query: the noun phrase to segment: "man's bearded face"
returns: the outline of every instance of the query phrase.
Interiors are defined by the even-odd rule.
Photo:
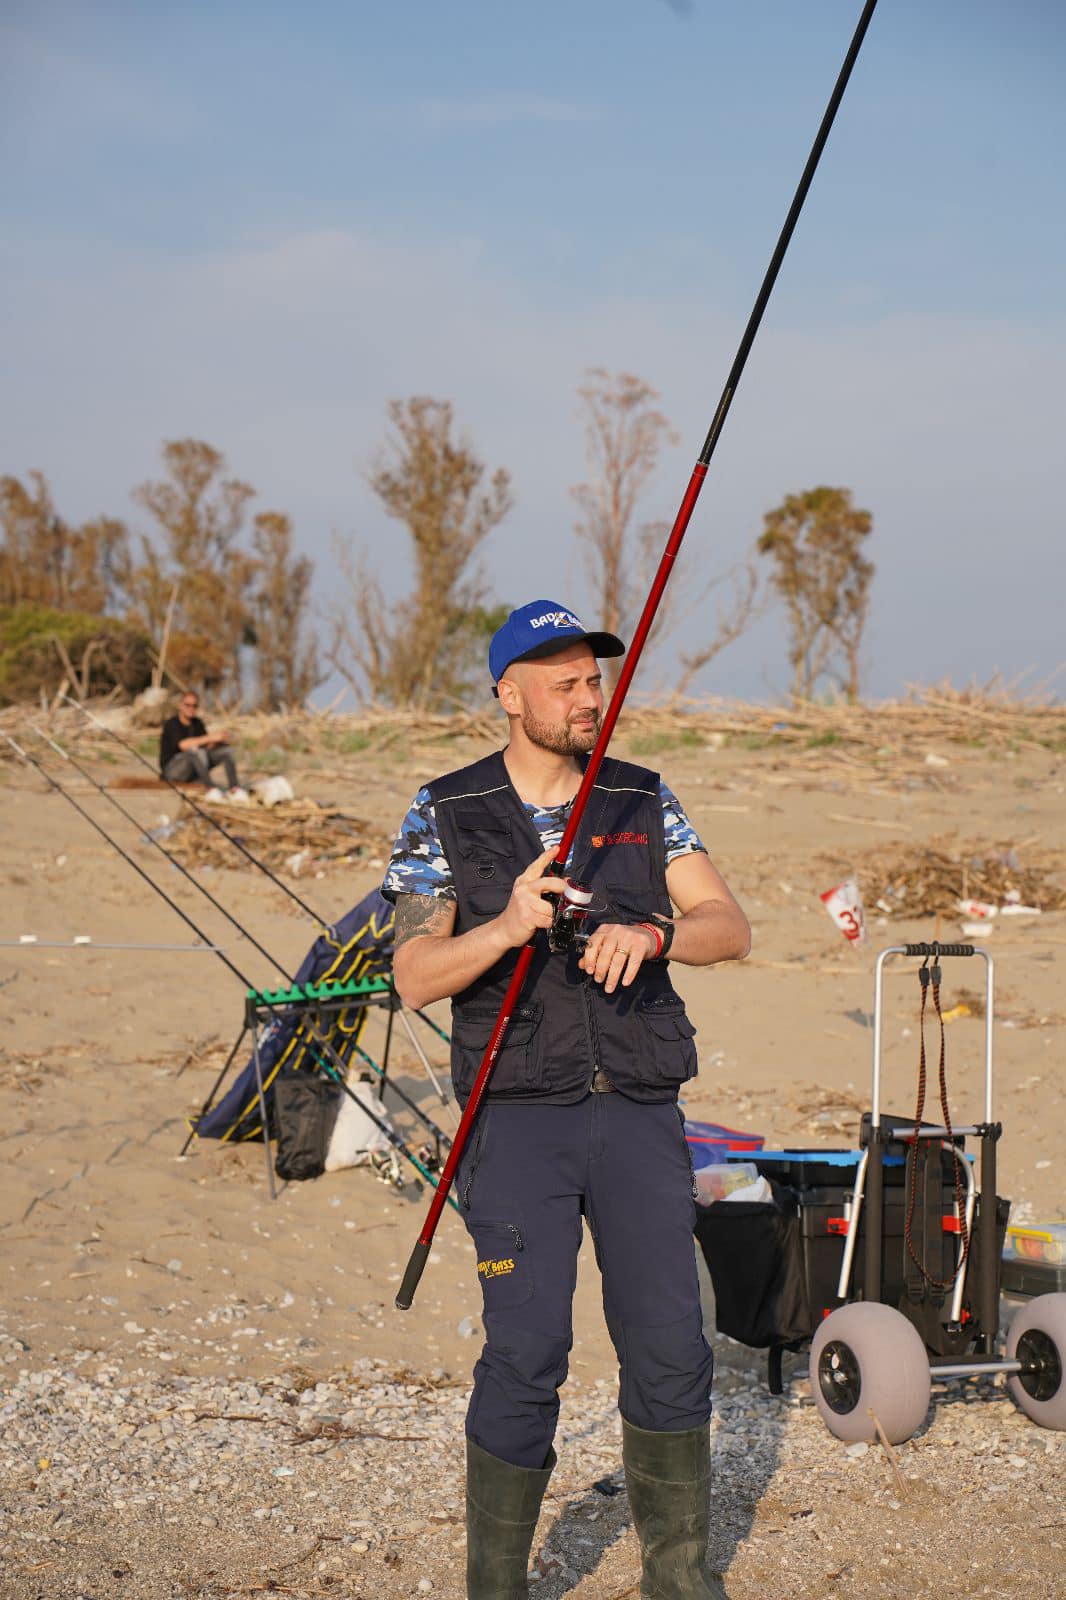
[[[528,706],[523,709],[521,721],[524,733],[531,743],[544,750],[561,755],[587,754],[593,749],[602,719],[599,710],[581,709],[570,713],[564,721],[554,722],[540,719]]]
[[[591,752],[598,734],[603,714],[603,694],[598,664],[587,646],[575,645],[544,660],[516,664],[510,674],[521,690],[520,721],[525,736],[534,746],[557,755],[576,756]]]

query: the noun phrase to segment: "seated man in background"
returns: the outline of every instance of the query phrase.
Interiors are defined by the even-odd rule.
[[[187,691],[182,694],[176,715],[170,717],[163,725],[160,743],[160,771],[163,778],[171,782],[199,781],[206,787],[208,799],[222,799],[222,791],[213,784],[210,771],[220,765],[224,770],[228,797],[232,800],[247,801],[248,793],[239,785],[232,752],[224,734],[208,734],[204,723],[198,715],[199,699],[195,692]]]

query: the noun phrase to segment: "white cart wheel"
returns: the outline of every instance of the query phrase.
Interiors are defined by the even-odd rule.
[[[1029,1417],[1043,1427],[1060,1430],[1066,1429],[1066,1292],[1038,1296],[1016,1314],[1010,1328],[1007,1343],[1007,1358],[1022,1360],[1028,1370],[1008,1378],[1008,1386],[1017,1405]]]
[[[927,1415],[931,1389],[929,1360],[925,1346],[915,1327],[897,1310],[881,1303],[861,1302],[839,1308],[821,1323],[811,1344],[810,1379],[815,1406],[832,1435],[849,1442],[874,1440],[877,1436],[871,1410],[875,1413],[890,1443],[902,1443],[914,1434]]]

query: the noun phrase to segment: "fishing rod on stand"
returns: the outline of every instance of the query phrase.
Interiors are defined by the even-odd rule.
[[[202,819],[207,822],[286,895],[309,919],[316,927],[328,935],[333,931],[332,925],[324,921],[314,909],[284,882],[236,836],[228,831],[211,812],[198,804],[191,795],[160,773],[142,752],[64,691],[60,698],[135,758],[163,782]],[[443,1104],[450,1105],[450,1097],[442,1087],[410,1025],[405,1013],[401,1011],[400,1020],[418,1057]],[[424,1025],[450,1045],[450,1036],[423,1011],[416,1008],[414,1013]]]
[[[719,400],[706,440],[694,467],[589,760],[552,865],[564,869],[621,709],[653,624],[749,354],[878,0],[867,0],[860,17]],[[510,1021],[527,977],[535,947],[533,939],[520,950],[512,976],[422,1230],[411,1253],[395,1303],[400,1310],[409,1309],[429,1256],[435,1231]]]
[[[253,947],[272,966],[289,982],[293,981],[286,969],[200,881],[150,832],[145,830],[135,815],[131,812],[60,744],[43,730],[31,723],[30,728],[37,738],[48,744],[54,752],[70,765],[92,788],[103,796],[114,809],[137,828],[142,839],[158,851]]]
[[[30,724],[31,730],[58,755],[67,762],[128,821],[141,831],[141,836],[155,848],[267,960],[290,986],[295,985],[295,976],[252,935],[236,917],[169,851],[149,832],[143,832],[137,818],[56,740],[34,724]],[[451,1143],[443,1131],[394,1080],[389,1080],[384,1069],[367,1056],[366,1060],[381,1080],[383,1086],[387,1083],[396,1095],[423,1123],[435,1139]],[[200,1114],[200,1119],[207,1114],[222,1080],[220,1077]],[[443,1100],[441,1088],[426,1062],[427,1070],[430,1080]],[[194,1128],[180,1153],[184,1155],[194,1134]],[[385,1054],[386,1062],[389,1054],[387,1039]],[[394,1007],[390,1002],[390,1021]]]
[[[314,909],[278,877],[265,863],[253,854],[241,840],[227,830],[220,821],[175,782],[169,779],[130,742],[126,740],[64,691],[61,698],[146,767],[159,781],[163,782],[201,818],[206,821],[251,863],[266,875],[321,930],[331,932],[331,924],[324,921]]]
[[[187,925],[202,945],[208,946],[245,988],[246,996],[257,995],[275,1020],[285,1020],[285,1011],[263,995],[221,948],[215,946],[191,916],[150,875],[70,792],[10,735],[0,729],[0,734],[26,764],[35,769],[48,785],[65,799],[138,875]],[[347,1066],[330,1041],[317,1033],[313,1024],[308,1024],[311,1041],[324,1052],[326,1059],[322,1064],[348,1097],[356,1102],[393,1147],[434,1187],[437,1181],[436,1175],[412,1153],[394,1129],[365,1105],[346,1082]],[[269,1187],[272,1199],[277,1197],[270,1151],[269,1128],[259,1053],[259,1042],[257,1034],[254,1039],[253,1056]],[[450,1143],[447,1136],[394,1084],[392,1086],[445,1144]],[[280,964],[268,957],[276,967]]]

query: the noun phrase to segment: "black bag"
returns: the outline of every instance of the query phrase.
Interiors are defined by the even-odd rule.
[[[276,1079],[274,1109],[277,1134],[276,1173],[282,1180],[304,1180],[316,1177],[323,1172],[329,1143],[344,1091],[340,1084],[316,1073],[303,1072],[289,1073],[282,1071]]]
[[[698,1205],[695,1231],[712,1279],[716,1300],[716,1325],[719,1331],[751,1347],[782,1345],[809,1338],[812,1332],[805,1280],[797,1203],[793,1191],[772,1181],[773,1202],[717,1201],[708,1206]]]

